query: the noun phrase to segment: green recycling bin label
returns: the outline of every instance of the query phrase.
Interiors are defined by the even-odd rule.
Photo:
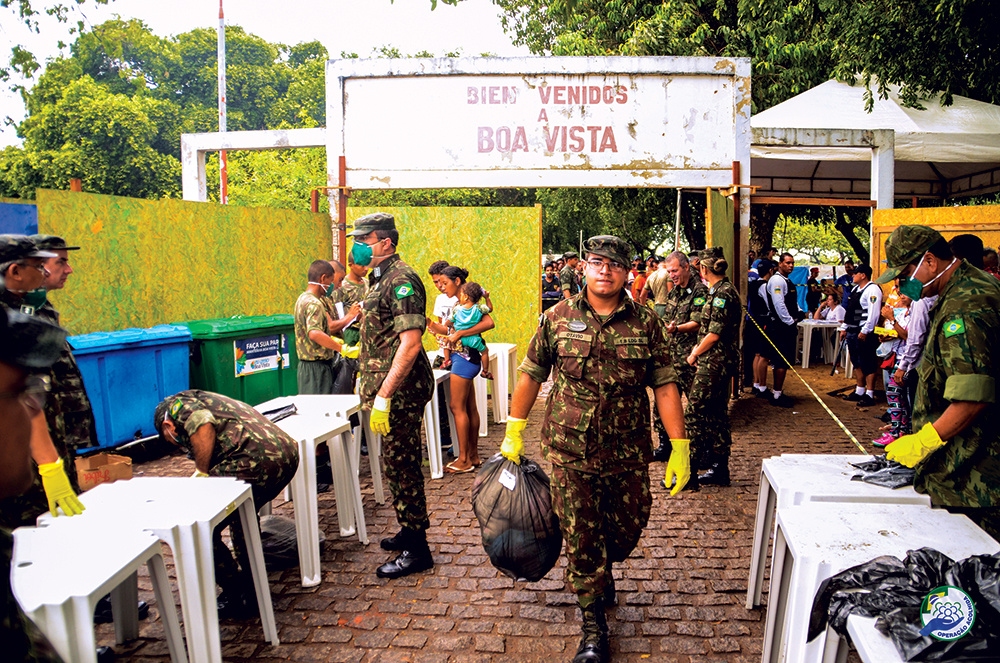
[[[236,378],[256,373],[275,370],[290,365],[288,346],[286,335],[280,334],[243,339],[234,341],[235,371]]]

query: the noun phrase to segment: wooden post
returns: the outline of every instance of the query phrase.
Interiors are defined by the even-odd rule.
[[[311,191],[311,210],[314,214],[319,212],[319,190],[315,189]]]
[[[338,259],[342,264],[347,265],[346,254],[346,230],[347,202],[348,192],[346,186],[346,159],[342,154],[339,158],[339,183],[340,189],[338,192],[338,217],[339,221],[337,230],[338,232]]]
[[[70,192],[82,192],[82,183],[80,179],[76,178],[70,178]]]

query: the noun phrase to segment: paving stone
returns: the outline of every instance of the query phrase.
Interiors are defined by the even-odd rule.
[[[478,652],[505,653],[505,638],[500,636],[486,635],[477,635],[475,638],[475,650]]]

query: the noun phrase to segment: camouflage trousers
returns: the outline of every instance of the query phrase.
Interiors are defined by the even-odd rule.
[[[692,473],[728,459],[732,442],[728,410],[730,383],[730,375],[700,372],[695,375],[688,397],[688,402],[685,412],[685,421],[686,433],[690,441]]]
[[[649,519],[652,501],[648,467],[606,476],[576,471],[555,464],[552,468],[551,489],[552,506],[559,519],[568,561],[567,578],[581,605],[587,606],[603,594],[611,563],[624,561],[635,548]]]
[[[695,376],[696,368],[687,364],[685,354],[685,360],[680,362],[674,362],[674,368],[678,377],[677,386],[681,395],[690,397],[690,391]],[[654,399],[654,429],[658,435],[660,444],[668,444],[668,436],[661,419]],[[685,425],[687,425],[687,419],[685,416]]]
[[[213,533],[213,542],[216,582],[224,592],[236,594],[254,594],[248,551],[238,510],[217,525]],[[289,453],[290,449],[275,447],[275,453],[249,468],[244,464],[228,464],[224,460],[209,470],[210,476],[235,477],[251,485],[255,513],[272,500],[288,485],[298,468],[298,453]],[[222,538],[222,531],[228,527],[234,551],[228,548]]]
[[[398,408],[390,407],[389,418],[390,432],[382,438],[382,452],[386,478],[393,499],[398,523],[407,529],[423,531],[429,527],[429,519],[424,488],[424,476],[422,468],[422,447],[420,432],[423,415],[423,408]]]
[[[0,500],[0,527],[12,530],[22,526],[35,526],[37,517],[49,511],[48,502],[36,464],[32,461],[32,483],[28,490],[21,494]],[[78,495],[82,492],[78,486],[77,473],[73,453],[57,445],[57,450],[63,462],[63,466],[72,488]]]

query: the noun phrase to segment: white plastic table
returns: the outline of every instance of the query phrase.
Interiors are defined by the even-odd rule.
[[[494,376],[492,392],[493,396],[493,411],[495,423],[502,423],[507,421],[509,410],[509,402],[508,398],[516,381],[517,361],[517,344],[503,343],[488,343],[490,355],[490,370]],[[485,407],[481,412],[485,415]]]
[[[81,663],[96,663],[96,643],[93,620],[94,609],[102,596],[111,591],[116,643],[136,639],[139,634],[137,609],[136,572],[139,566],[147,564],[173,663],[186,663],[187,657],[169,581],[161,554],[162,543],[153,533],[135,529],[123,529],[105,537],[93,532],[88,524],[76,518],[59,518],[59,523],[52,526],[18,528],[14,533],[15,544],[11,572],[12,589],[23,610],[47,637],[63,660]]]
[[[822,502],[876,504],[903,504],[918,505],[931,508],[930,497],[918,493],[910,486],[893,490],[859,481],[851,481],[850,477],[861,472],[849,464],[872,459],[859,454],[850,455],[786,454],[763,460],[762,465],[746,603],[747,610],[760,605],[767,550],[775,509]],[[773,596],[775,579],[772,574],[771,580]]]
[[[833,339],[841,323],[808,318],[798,323],[798,329],[802,337],[802,358],[801,365],[803,369],[808,369],[811,352],[811,347],[814,330],[820,330],[822,334],[823,353],[826,360],[832,362],[835,357],[835,347]]]
[[[441,445],[442,438],[438,389],[438,385],[444,385],[445,404],[452,438],[452,453],[457,457],[459,450],[459,446],[454,417],[450,408],[450,382],[451,372],[446,370],[434,369],[435,387],[430,401],[425,405],[424,414],[425,437],[427,441],[428,455],[431,471],[431,479],[443,478],[443,459]]]
[[[222,659],[215,588],[214,556],[212,538],[214,528],[233,512],[238,510],[245,538],[265,639],[275,646],[279,642],[251,488],[246,482],[226,477],[188,478],[137,478],[100,485],[79,496],[87,510],[72,518],[54,518],[49,513],[39,517],[39,525],[59,526],[70,520],[91,525],[93,537],[113,536],[113,532],[143,530],[150,531],[168,544],[173,552],[189,656],[194,663],[220,663]]]
[[[868,562],[880,556],[889,555],[902,559],[909,550],[931,547],[956,560],[976,554],[993,554],[1000,551],[1000,545],[965,516],[917,505],[881,504],[811,503],[805,506],[778,509],[772,569],[772,583],[765,627],[762,661],[766,663],[785,661],[792,663],[831,663],[846,655],[846,649],[840,637],[830,628],[811,642],[806,642],[810,612],[815,595],[822,581],[848,568]]]
[[[881,634],[875,627],[876,619],[857,615],[848,616],[847,625],[848,634],[858,653],[864,663],[903,663],[903,660],[891,639]],[[841,647],[842,650],[846,651],[846,647]]]

